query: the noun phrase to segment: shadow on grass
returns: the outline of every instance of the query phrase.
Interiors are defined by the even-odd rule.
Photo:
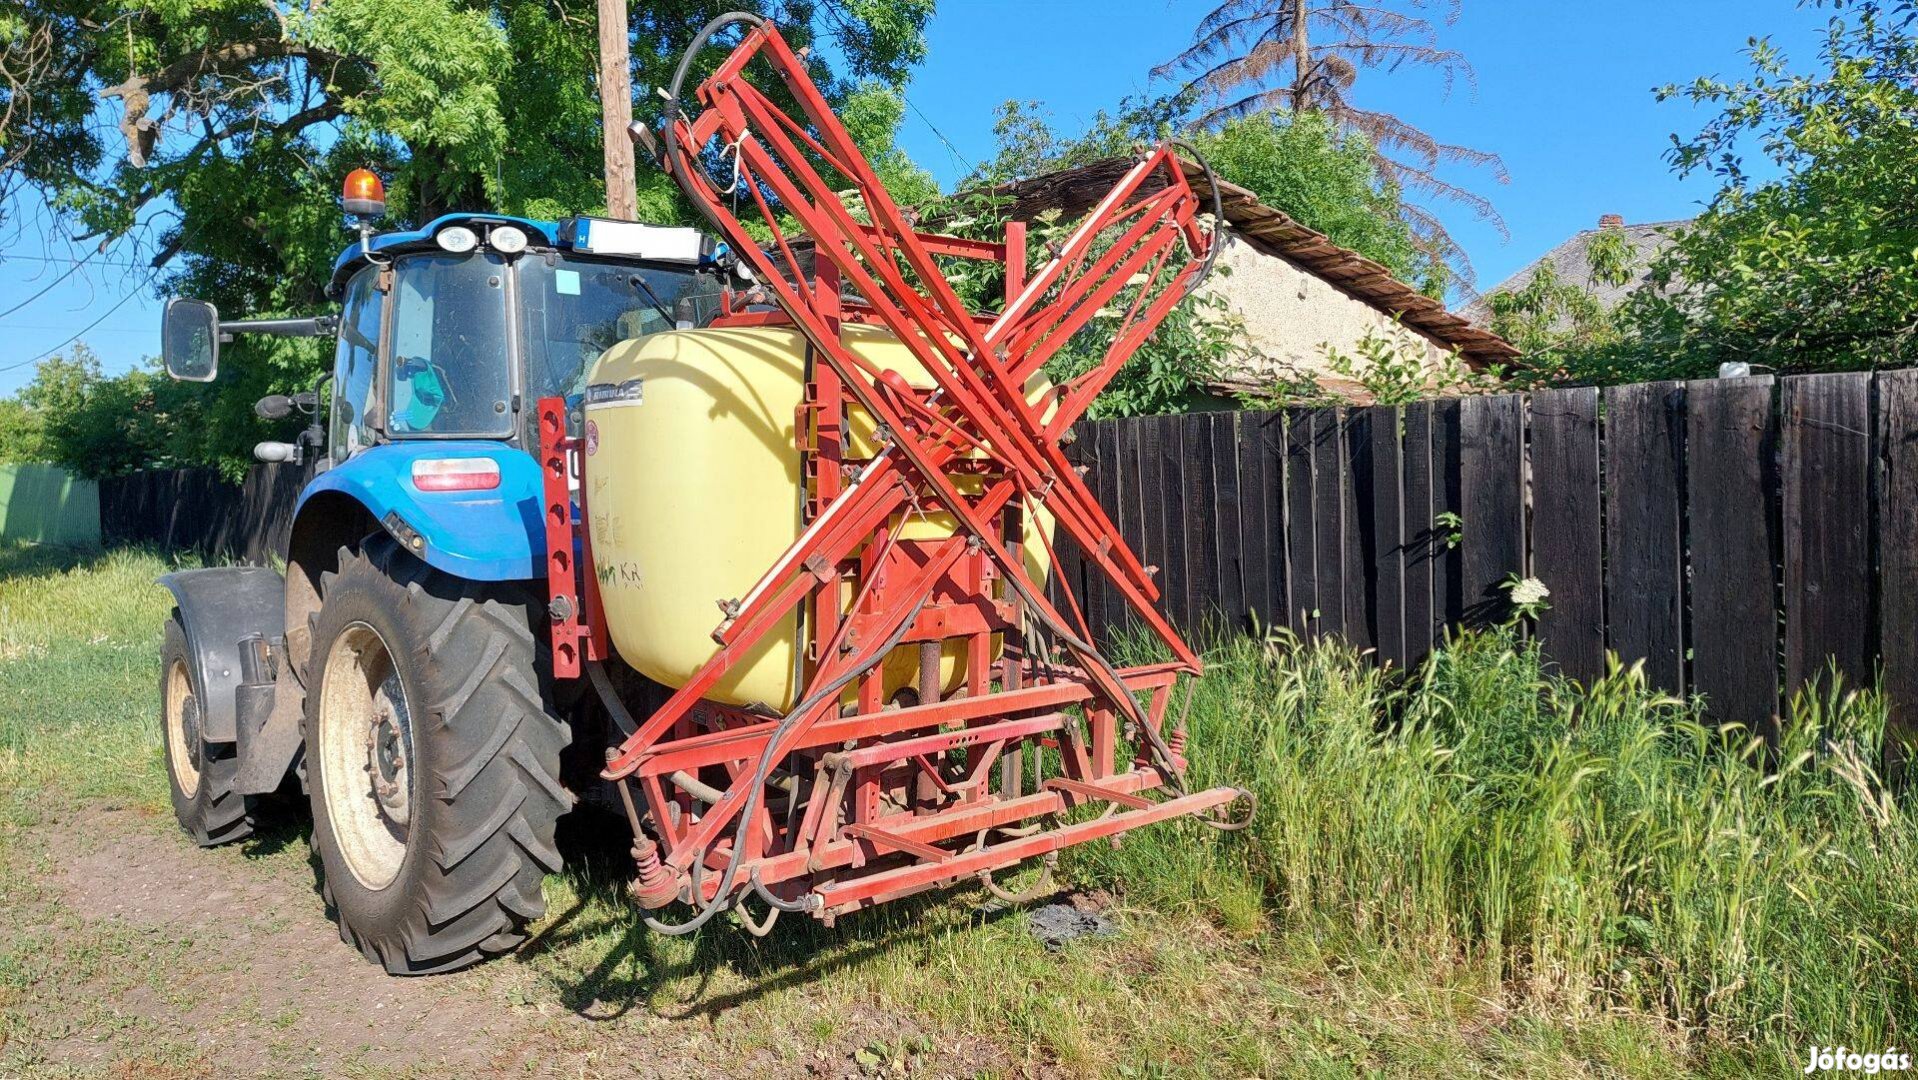
[[[76,572],[95,570],[118,555],[149,555],[171,566],[190,566],[199,564],[191,557],[167,552],[159,548],[140,546],[99,549],[71,547],[48,544],[28,544],[11,541],[0,541],[0,580],[50,578]]]
[[[832,930],[808,916],[785,914],[766,938],[754,938],[727,916],[718,916],[684,940],[685,946],[643,924],[641,911],[625,892],[632,866],[623,846],[613,843],[612,828],[597,829],[589,839],[577,825],[561,837],[574,902],[517,951],[519,963],[536,963],[545,954],[572,948],[590,948],[589,943],[615,930],[618,936],[578,974],[564,971],[553,974],[564,1006],[588,1021],[614,1021],[639,1006],[667,1020],[716,1016],[769,995],[860,966],[923,937],[931,926],[946,926],[959,917],[981,926],[1021,910],[1007,907],[977,908],[962,916],[952,892],[935,891],[841,918]],[[713,976],[728,968],[752,980],[746,988],[710,994]],[[653,998],[667,987],[688,977],[698,980],[691,991],[677,996],[677,1008],[653,1005]],[[682,920],[691,914],[682,904],[660,913],[663,921]]]
[[[558,986],[560,1005],[593,1022],[616,1020],[639,1008],[667,1020],[716,1016],[781,991],[855,968],[959,924],[987,926],[1024,908],[973,903],[966,886],[922,894],[841,918],[832,930],[808,916],[785,914],[766,938],[753,938],[728,915],[719,916],[690,936],[678,940],[648,928],[626,889],[632,873],[629,836],[621,819],[584,806],[560,819],[557,842],[566,864],[562,874],[574,899],[510,956],[512,962],[537,966],[552,955],[571,952],[569,960],[542,971]],[[314,892],[328,921],[337,921],[337,909],[325,900],[324,867],[311,842],[312,825],[304,797],[292,785],[256,802],[257,830],[238,847],[247,861],[272,859],[297,846],[304,850]],[[710,993],[715,974],[733,970],[751,982],[723,993]],[[697,982],[670,1003],[654,1004],[661,991],[690,978]],[[661,914],[663,922],[688,918],[688,909],[678,904]]]
[[[92,569],[106,559],[105,551],[55,545],[0,542],[0,579],[52,577],[78,570]]]

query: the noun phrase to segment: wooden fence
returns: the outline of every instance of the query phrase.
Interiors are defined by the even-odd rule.
[[[193,551],[208,560],[234,560],[263,565],[285,557],[293,510],[310,471],[296,465],[258,465],[250,469],[243,483],[230,482],[212,468],[149,470],[99,481],[100,529],[103,541],[109,544],[147,544],[178,551]]]
[[[1071,451],[1123,539],[1157,571],[1169,617],[1192,632],[1280,624],[1306,635],[1341,635],[1401,669],[1420,662],[1449,626],[1504,618],[1509,609],[1502,584],[1512,574],[1541,578],[1552,594],[1535,631],[1549,659],[1568,675],[1586,680],[1603,673],[1607,650],[1638,660],[1661,689],[1705,695],[1718,716],[1768,727],[1784,695],[1833,665],[1855,686],[1882,677],[1902,723],[1918,716],[1918,370],[1898,372],[1660,383],[1433,401],[1398,407],[1207,413],[1082,423]],[[102,531],[107,542],[145,542],[260,563],[283,551],[302,470],[261,465],[239,486],[206,469],[151,472],[101,482]],[[1071,583],[1097,636],[1109,640],[1132,623],[1116,593],[1064,542],[1057,576]]]
[[[1401,668],[1418,663],[1450,626],[1505,618],[1510,609],[1503,583],[1514,574],[1541,578],[1552,594],[1535,632],[1551,662],[1580,680],[1603,674],[1607,650],[1638,661],[1661,689],[1705,695],[1715,714],[1769,729],[1785,695],[1833,666],[1854,686],[1882,677],[1901,724],[1918,717],[1918,371],[1641,384],[1435,401],[1391,407],[1196,414],[1084,423],[1071,450],[1121,535],[1158,573],[1165,608],[1184,628],[1283,625],[1306,635],[1339,634]],[[1119,599],[1074,551],[1062,550],[1060,572],[1081,596],[1094,631],[1106,639],[1132,624]]]

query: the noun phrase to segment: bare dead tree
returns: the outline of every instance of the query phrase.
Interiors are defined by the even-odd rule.
[[[1234,118],[1268,112],[1319,112],[1341,129],[1360,133],[1370,142],[1380,174],[1404,190],[1459,204],[1504,231],[1504,224],[1488,199],[1437,176],[1440,166],[1450,164],[1489,168],[1499,184],[1509,180],[1501,159],[1495,154],[1443,142],[1393,114],[1359,107],[1349,97],[1361,69],[1395,70],[1407,65],[1438,69],[1449,91],[1460,77],[1470,84],[1474,73],[1461,53],[1439,46],[1437,28],[1419,11],[1441,4],[1447,23],[1457,18],[1461,0],[1226,0],[1203,17],[1188,48],[1153,71],[1155,77],[1186,77],[1186,88],[1203,94],[1207,104],[1197,122],[1211,128]],[[1436,217],[1425,207],[1407,206],[1406,220],[1422,247],[1435,258],[1462,266],[1464,255]]]

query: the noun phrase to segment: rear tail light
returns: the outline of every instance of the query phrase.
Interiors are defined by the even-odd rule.
[[[492,490],[498,488],[500,481],[499,463],[491,458],[481,458],[419,459],[412,464],[411,475],[415,486],[421,491],[434,492]]]

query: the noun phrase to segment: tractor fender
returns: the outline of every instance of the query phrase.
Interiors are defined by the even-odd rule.
[[[544,563],[543,490],[541,470],[532,456],[499,442],[467,440],[420,440],[376,445],[319,474],[303,491],[295,517],[295,533],[303,527],[300,514],[317,495],[335,491],[355,499],[405,549],[437,569],[460,579],[479,581],[521,581],[540,577]],[[422,491],[413,480],[413,464],[423,459],[492,458],[499,466],[499,485],[488,490]]]
[[[253,637],[276,640],[283,632],[284,582],[279,572],[265,567],[238,566],[186,570],[170,573],[157,579],[174,597],[193,662],[200,701],[203,737],[210,743],[232,743],[238,738],[236,692],[243,680],[243,640]]]

